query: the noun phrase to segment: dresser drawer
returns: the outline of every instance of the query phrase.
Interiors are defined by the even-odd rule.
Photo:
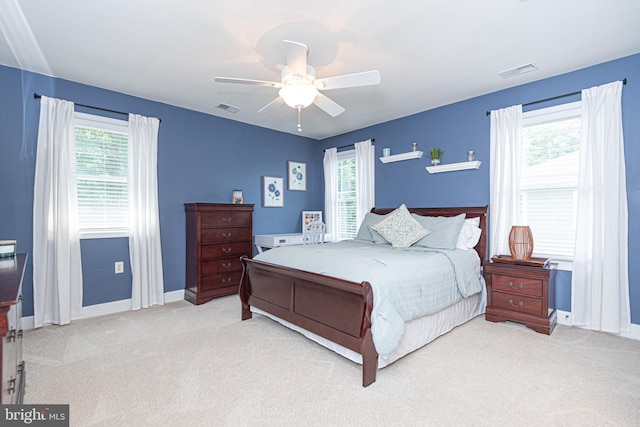
[[[547,315],[547,313],[542,313],[543,307],[542,299],[538,298],[534,298],[516,294],[497,292],[492,292],[493,307],[500,308],[514,312],[517,312],[529,314],[536,316]]]
[[[246,227],[250,225],[252,220],[252,216],[251,212],[223,212],[211,213],[203,213],[201,216],[201,227],[218,227],[222,228],[231,227]]]
[[[213,258],[230,257],[234,257],[238,258],[243,255],[251,256],[251,246],[250,242],[230,242],[228,243],[223,243],[205,244],[201,245],[201,258],[204,260]]]
[[[201,242],[204,243],[229,242],[235,242],[244,241],[251,242],[251,231],[247,228],[206,228],[201,230]]]
[[[514,294],[538,297],[542,297],[543,293],[543,285],[542,280],[519,277],[494,274],[492,277],[492,284],[493,290],[514,293]]]
[[[231,258],[224,258],[212,260],[202,261],[201,264],[201,275],[210,275],[223,274],[236,271],[242,271],[243,267],[240,257],[233,257]]]
[[[239,285],[242,275],[242,271],[236,271],[225,274],[220,274],[208,276],[203,276],[201,279],[201,291],[205,292],[208,291],[233,285]]]

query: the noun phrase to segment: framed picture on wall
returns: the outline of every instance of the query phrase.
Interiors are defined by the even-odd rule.
[[[322,222],[322,211],[302,211],[302,232],[304,233],[308,228],[309,224],[315,223]]]
[[[306,191],[306,163],[293,161],[287,161],[288,177],[288,190],[297,191]]]
[[[263,202],[263,207],[284,207],[284,193],[283,188],[284,182],[284,178],[280,177],[268,176],[262,176]]]

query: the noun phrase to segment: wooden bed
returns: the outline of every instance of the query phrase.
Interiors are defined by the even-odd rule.
[[[371,316],[374,295],[370,284],[365,281],[358,283],[242,257],[244,271],[239,290],[239,294],[242,304],[242,321],[252,318],[252,306],[360,354],[362,358],[363,372],[363,387],[375,382],[378,359],[371,332]],[[488,207],[423,208],[409,208],[410,212],[425,216],[455,216],[465,212],[467,218],[479,217],[482,235],[475,249],[478,253],[483,264],[489,260],[487,230]],[[377,214],[386,214],[392,212],[394,208],[374,208],[370,211]]]

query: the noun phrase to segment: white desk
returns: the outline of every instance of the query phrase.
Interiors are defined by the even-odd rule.
[[[303,235],[302,233],[282,233],[280,234],[260,235],[256,235],[254,240],[258,253],[262,253],[264,248],[274,248],[279,246],[298,245],[304,244]],[[325,232],[325,237],[324,241],[326,242],[331,240],[331,234]]]

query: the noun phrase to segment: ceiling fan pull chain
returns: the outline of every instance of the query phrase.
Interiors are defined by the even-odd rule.
[[[300,133],[302,131],[301,124],[301,107],[298,107],[298,121],[297,128]]]

